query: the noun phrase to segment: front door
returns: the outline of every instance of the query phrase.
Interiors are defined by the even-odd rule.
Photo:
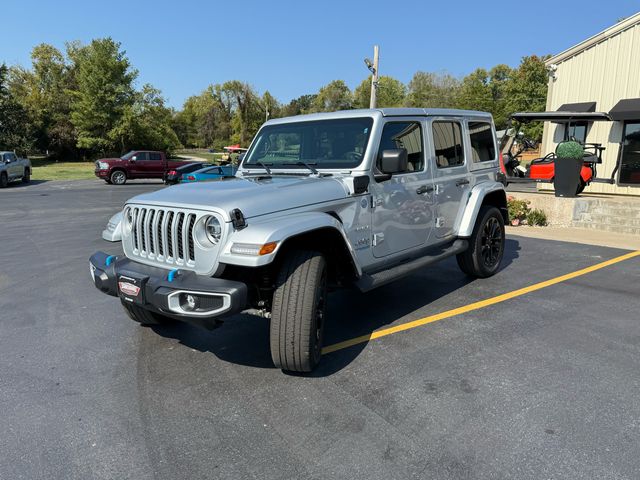
[[[470,187],[470,176],[468,170],[464,148],[463,135],[463,124],[462,120],[446,118],[448,119],[435,119],[429,122],[432,139],[431,163],[434,167],[434,182],[436,193],[436,235],[439,239],[451,236],[455,233],[454,229],[457,220],[462,211],[463,204],[462,200]]]
[[[23,175],[24,167],[22,163],[23,162],[19,162],[17,156],[13,153],[8,153],[9,158],[11,159],[11,163],[8,164],[8,174],[10,178],[17,178]]]
[[[372,250],[375,257],[383,257],[425,245],[428,241],[433,225],[433,199],[432,170],[425,160],[425,145],[424,124],[420,119],[409,121],[390,121],[384,125],[377,153],[378,163],[385,149],[407,149],[408,159],[407,171],[392,175],[391,179],[370,185],[373,205],[372,232]]]

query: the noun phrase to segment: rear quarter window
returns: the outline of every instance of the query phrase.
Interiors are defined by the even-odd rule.
[[[490,122],[469,122],[469,131],[472,161],[475,163],[488,161],[492,161],[496,159],[496,149],[495,140],[492,128]]]

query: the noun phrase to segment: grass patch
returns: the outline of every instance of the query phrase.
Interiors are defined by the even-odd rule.
[[[94,174],[95,166],[94,162],[56,162],[42,158],[31,158],[32,168],[31,178],[34,180],[44,180],[48,181],[55,180],[70,180],[91,179],[96,178]]]

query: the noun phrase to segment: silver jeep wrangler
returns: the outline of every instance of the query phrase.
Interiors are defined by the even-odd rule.
[[[269,121],[259,130],[234,178],[214,182],[179,185],[132,198],[123,208],[122,238],[124,258],[98,252],[90,258],[91,275],[98,290],[119,297],[126,312],[134,320],[146,326],[180,320],[212,329],[221,323],[220,319],[245,310],[270,318],[270,345],[274,364],[283,370],[309,372],[317,365],[321,355],[327,293],[335,288],[353,286],[365,293],[455,254],[462,272],[474,277],[489,277],[498,271],[504,251],[504,224],[508,217],[504,185],[497,180],[499,169],[494,125],[490,114],[472,111],[429,109],[371,109],[307,115]]]

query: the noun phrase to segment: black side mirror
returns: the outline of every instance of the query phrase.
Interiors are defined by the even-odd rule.
[[[383,151],[381,155],[380,166],[382,173],[391,175],[407,171],[408,159],[408,154],[406,149],[389,149]]]

